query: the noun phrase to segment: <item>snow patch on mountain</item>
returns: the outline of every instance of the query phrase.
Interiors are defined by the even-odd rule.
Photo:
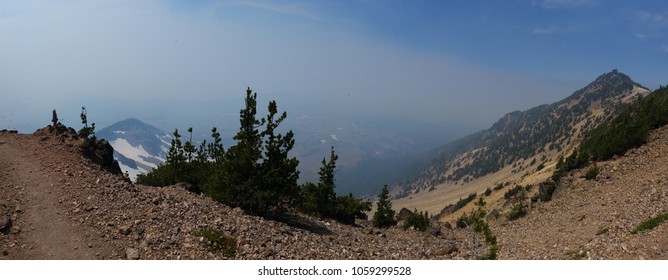
[[[131,180],[135,181],[138,174],[146,174],[158,166],[166,161],[166,155],[171,143],[171,138],[167,132],[133,118],[121,121],[101,130],[97,133],[98,137],[106,139],[114,149],[114,157],[118,161],[122,171],[127,172]]]
[[[120,155],[115,155],[123,171],[127,171],[133,181],[136,180],[136,176],[139,174],[144,174],[149,172],[167,159],[156,155],[150,154],[142,145],[136,146],[131,145],[125,138],[118,138],[110,142],[115,151],[127,159],[131,160],[135,164],[128,164],[128,161],[119,159]]]
[[[146,160],[149,159],[154,158],[162,162],[163,162],[167,159],[152,155],[145,150],[142,145],[137,146],[132,146],[127,140],[122,138],[117,139],[110,142],[110,143],[115,150],[138,163],[140,162],[153,167],[157,167],[157,165],[152,162]]]
[[[164,144],[161,147],[161,151],[165,154],[166,154],[171,146],[171,142],[164,140],[167,139],[171,139],[171,138],[168,134],[163,136],[158,135],[154,135]]]

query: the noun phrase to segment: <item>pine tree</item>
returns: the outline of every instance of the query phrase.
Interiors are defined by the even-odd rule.
[[[222,169],[219,175],[221,177],[216,184],[218,188],[221,188],[222,200],[233,206],[238,206],[253,212],[260,212],[267,208],[262,204],[262,198],[265,194],[261,194],[261,168],[260,161],[262,158],[262,139],[258,128],[264,125],[266,121],[265,119],[258,120],[256,117],[257,113],[257,94],[252,92],[250,88],[247,88],[245,101],[246,107],[240,111],[240,129],[234,137],[237,143],[228,149],[225,155],[226,160],[222,163]]]
[[[393,226],[397,224],[395,217],[395,212],[392,208],[391,202],[389,199],[389,192],[386,184],[383,189],[379,195],[379,199],[377,203],[377,208],[376,212],[373,217],[373,227],[383,228]]]
[[[235,207],[240,207],[256,214],[269,215],[279,214],[291,207],[295,206],[299,194],[298,179],[298,159],[288,156],[295,143],[293,131],[289,131],[285,134],[277,133],[277,128],[287,117],[286,111],[279,115],[275,100],[269,103],[267,118],[257,119],[257,95],[248,88],[246,92],[245,106],[240,112],[240,127],[233,139],[238,142],[227,150],[223,147],[220,134],[215,127],[211,130],[213,141],[207,144],[204,140],[197,149],[192,143],[193,129],[188,128],[189,138],[183,147],[178,130],[175,131],[165,166],[157,168],[150,176],[141,176],[142,181],[152,182],[162,185],[171,174],[171,181],[184,180],[192,184],[195,191],[200,190],[215,199]]]
[[[318,206],[317,194],[319,189],[317,184],[311,182],[307,182],[300,187],[300,192],[299,199],[297,207],[300,212],[310,215],[321,215]]]
[[[300,200],[297,208],[302,212],[311,215],[316,215],[323,217],[332,218],[344,224],[354,224],[356,218],[361,218],[366,219],[366,212],[371,211],[371,202],[356,198],[350,194],[343,196],[337,196],[335,192],[335,177],[336,161],[338,158],[332,146],[329,161],[324,157],[319,171],[320,179],[319,184],[307,183],[302,186],[300,192]]]
[[[563,177],[566,173],[566,164],[563,156],[560,155],[558,159],[557,163],[555,167],[555,171],[553,173],[552,177],[551,177],[554,182],[558,182],[562,176]]]
[[[334,193],[333,191],[335,183],[334,173],[336,168],[336,160],[338,160],[338,155],[335,153],[333,145],[330,152],[330,160],[327,162],[325,158],[323,158],[321,167],[318,173],[320,177],[320,183],[332,189],[332,193]]]
[[[333,147],[331,147],[329,162],[323,158],[321,167],[318,173],[321,178],[317,187],[316,200],[316,207],[318,207],[320,212],[326,216],[332,216],[335,211],[336,194],[334,190],[335,186],[335,180],[334,175],[336,167],[336,160],[338,160],[338,156],[335,152]]]
[[[301,187],[301,198],[298,206],[300,211],[312,215],[318,215],[322,217],[333,217],[336,209],[336,194],[334,190],[334,174],[338,157],[334,151],[332,146],[329,161],[323,158],[321,167],[318,173],[320,176],[319,184],[307,183]]]
[[[193,132],[193,128],[191,127],[187,130],[189,133],[189,140],[185,142],[184,148],[185,158],[188,163],[192,162],[192,160],[196,150],[194,145],[193,144],[192,140]]]
[[[181,172],[185,161],[184,150],[180,139],[181,135],[179,134],[178,129],[175,129],[174,134],[173,132],[174,137],[171,142],[171,145],[167,155],[166,164],[170,167],[171,173],[171,184],[176,183],[182,176]]]
[[[367,219],[367,216],[365,212],[371,211],[371,202],[367,200],[367,201],[353,197],[352,192],[347,195],[341,196],[337,196],[336,200],[336,204],[335,219],[345,224],[354,224],[356,218],[363,219]]]
[[[213,127],[211,131],[212,135],[213,142],[207,145],[207,152],[209,156],[210,156],[214,163],[222,163],[224,159],[225,151],[222,142],[221,136],[216,127]]]
[[[209,156],[207,150],[207,141],[205,140],[203,140],[200,144],[196,151],[195,160],[199,163],[203,164],[208,162],[209,158]]]
[[[299,191],[297,183],[299,175],[297,168],[299,162],[295,157],[290,158],[289,153],[295,143],[293,131],[289,131],[284,135],[280,134],[276,134],[275,130],[287,116],[287,112],[283,112],[276,120],[277,108],[276,101],[271,101],[268,106],[269,113],[267,117],[266,128],[262,135],[265,139],[264,144],[264,150],[265,156],[261,168],[261,193],[265,208],[262,212],[282,212],[290,206],[294,205]]]
[[[80,115],[83,126],[78,132],[81,137],[87,140],[92,140],[94,141],[96,139],[94,134],[95,132],[95,123],[93,123],[89,128],[87,118],[87,112],[85,107],[82,107],[82,110]],[[57,121],[57,117],[55,117],[55,109],[54,112],[54,116]]]

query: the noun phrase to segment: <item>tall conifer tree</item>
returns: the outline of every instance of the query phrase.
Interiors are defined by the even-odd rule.
[[[258,128],[265,124],[265,119],[258,120],[256,117],[257,113],[257,95],[249,87],[246,92],[245,104],[245,108],[240,111],[240,129],[234,137],[237,143],[226,151],[226,159],[223,163],[222,178],[221,182],[223,190],[223,200],[234,206],[239,206],[253,212],[257,212],[262,211],[265,207],[261,204],[260,185],[260,161],[262,158],[262,140]]]
[[[265,156],[262,166],[262,187],[263,201],[265,201],[265,212],[270,211],[276,211],[281,212],[291,205],[295,205],[299,190],[297,183],[299,172],[297,168],[299,162],[295,157],[290,158],[288,154],[294,145],[294,135],[292,131],[288,131],[285,135],[277,134],[275,130],[287,116],[287,112],[283,112],[278,118],[275,118],[278,111],[277,106],[275,101],[271,101],[268,106],[268,112],[266,128],[262,135],[265,139],[264,144],[264,150]]]
[[[392,208],[391,202],[389,198],[389,192],[386,184],[383,189],[379,195],[379,199],[377,203],[377,208],[374,214],[373,219],[373,223],[374,227],[382,228],[396,225],[395,212]]]

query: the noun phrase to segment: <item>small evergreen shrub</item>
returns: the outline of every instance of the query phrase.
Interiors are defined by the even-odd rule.
[[[556,168],[551,178],[555,182],[557,182],[570,171],[576,169],[582,168],[588,163],[590,158],[590,154],[586,150],[580,151],[580,149],[575,149],[571,155],[565,159],[561,156],[560,156],[556,165]]]
[[[597,231],[596,235],[602,235],[608,233],[609,229],[608,227],[603,227],[605,228],[601,228]]]
[[[470,226],[474,226],[474,231],[480,233],[484,234],[486,243],[490,246],[489,251],[487,254],[478,257],[478,259],[483,260],[493,260],[497,258],[498,248],[496,236],[494,235],[485,219],[487,213],[485,209],[486,203],[482,197],[480,197],[476,204],[479,207],[475,209],[468,215],[464,214],[459,218],[457,220],[455,225],[459,228],[465,228]]]
[[[236,254],[237,250],[237,243],[235,239],[231,237],[226,236],[221,232],[210,227],[206,227],[198,230],[192,234],[197,237],[202,237],[206,243],[210,252],[222,252],[224,256],[228,257],[232,257]]]
[[[585,175],[585,179],[590,180],[596,179],[600,171],[599,167],[595,164],[594,164],[586,171]]]
[[[668,213],[664,213],[659,215],[658,215],[647,220],[643,222],[631,231],[631,234],[636,234],[640,232],[645,230],[649,230],[654,228],[663,222],[667,220],[668,220]]]
[[[490,245],[489,252],[482,256],[478,257],[478,259],[483,260],[496,260],[498,251],[497,239],[491,230],[485,218],[487,214],[485,207],[486,203],[482,197],[480,197],[476,204],[479,207],[471,213],[471,217],[475,225],[474,230],[479,233],[483,233],[487,244]]]
[[[485,192],[484,193],[485,196],[490,196],[492,194],[492,190],[491,188],[487,188]]]
[[[78,131],[78,135],[83,139],[82,143],[79,145],[80,149],[86,151],[91,150],[95,150],[97,143],[95,133],[95,123],[88,127],[87,114],[85,107],[82,107],[81,117],[82,123],[84,126]],[[54,116],[54,118],[57,122],[57,117]],[[54,124],[55,127],[55,121]]]
[[[95,139],[95,122],[94,124],[93,122],[91,126],[88,126],[87,115],[86,108],[82,106],[82,111],[80,116],[82,121],[82,123],[84,126],[80,129],[78,133],[80,137],[84,138],[84,141],[88,142],[90,140],[94,141]]]
[[[504,193],[504,198],[508,200],[509,199],[510,199],[523,190],[523,186],[519,185],[516,185],[516,186],[510,189]]]
[[[555,182],[551,181],[544,184],[541,184],[539,188],[539,197],[541,201],[546,202],[551,200],[553,194],[556,189],[557,185]]]
[[[575,251],[570,251],[565,254],[572,260],[584,260],[587,258],[587,254],[585,251],[581,250],[573,250]]]
[[[476,198],[477,194],[478,193],[472,193],[467,197],[463,199],[461,197],[460,199],[452,208],[451,213],[452,213],[462,208],[468,204],[470,202]]]
[[[363,201],[362,199],[356,198],[351,194],[345,196],[337,196],[335,203],[335,212],[330,216],[341,223],[351,225],[355,224],[355,219],[366,219],[368,214],[364,213],[371,210],[371,205],[372,205],[370,201]]]
[[[405,224],[404,222],[403,229],[405,230],[411,227],[421,231],[425,231],[429,225],[430,223],[427,212],[422,213],[421,210],[419,213],[416,208],[407,218]]]
[[[473,225],[474,223],[474,222],[473,218],[465,213],[457,219],[456,223],[456,227],[461,228],[466,228]]]
[[[507,216],[508,220],[512,221],[520,218],[526,215],[527,213],[527,206],[525,202],[523,201],[518,201],[517,203],[513,204],[513,205],[510,211]]]

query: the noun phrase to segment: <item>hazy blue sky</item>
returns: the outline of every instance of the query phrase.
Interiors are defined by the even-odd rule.
[[[48,124],[51,109],[57,108],[68,125],[78,127],[78,107],[86,105],[100,127],[130,116],[163,124],[215,116],[238,114],[245,88],[250,85],[264,99],[276,99],[287,107],[316,106],[316,110],[387,115],[487,126],[507,112],[558,100],[584,86],[599,75],[616,68],[652,89],[668,82],[668,1],[539,0],[513,1],[138,1],[10,1],[0,0],[0,128],[34,129]],[[235,110],[215,112],[217,102]]]

